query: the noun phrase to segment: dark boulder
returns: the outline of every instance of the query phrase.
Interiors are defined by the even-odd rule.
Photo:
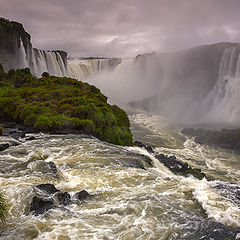
[[[53,184],[42,184],[38,185],[35,187],[50,194],[53,194],[57,192],[60,192],[58,189],[57,190]]]
[[[201,180],[206,176],[205,174],[201,172],[201,169],[193,168],[188,165],[188,164],[183,162],[179,160],[174,156],[171,156],[169,157],[163,154],[160,154],[155,156],[161,163],[173,172],[173,173],[178,174],[185,176],[192,175],[197,178]]]
[[[77,192],[74,196],[74,198],[80,201],[85,200],[87,198],[91,196],[86,190],[81,190],[83,191]]]
[[[69,205],[71,202],[71,197],[69,193],[67,192],[57,192],[56,195],[55,195],[58,200],[60,204],[67,205]]]
[[[37,196],[34,196],[31,203],[30,208],[30,212],[33,212],[34,215],[39,215],[44,213],[53,208],[54,208],[54,204],[53,200],[48,200],[50,199],[46,200],[41,198]]]
[[[154,153],[154,152],[151,146],[144,145],[142,142],[138,141],[134,141],[134,145],[138,147],[146,149],[149,153]]]
[[[26,137],[25,136],[25,132],[20,131],[16,130],[11,131],[9,132],[9,136],[15,139],[22,138]]]
[[[54,177],[58,177],[58,172],[56,164],[53,162],[47,162],[42,160],[40,161],[36,161],[35,164],[34,169],[35,171],[40,172],[44,174],[50,174],[56,176]]]
[[[0,151],[3,151],[10,147],[11,146],[7,143],[3,144],[0,144]]]

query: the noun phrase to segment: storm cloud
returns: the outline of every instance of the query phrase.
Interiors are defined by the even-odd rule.
[[[229,42],[240,42],[240,17],[239,13],[240,5],[240,0],[115,0],[43,0],[39,1],[35,0],[0,0],[0,16],[20,22],[24,25],[26,31],[30,33],[32,37],[33,46],[43,50],[61,49],[67,51],[70,56],[103,56],[130,57],[141,53],[155,51],[161,52],[182,49],[198,45],[224,41]]]

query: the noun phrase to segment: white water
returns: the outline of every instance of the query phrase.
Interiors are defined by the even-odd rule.
[[[93,138],[87,138],[81,135],[53,136],[42,134],[35,135],[37,140],[30,142],[25,142],[0,153],[0,191],[4,193],[8,202],[9,210],[6,227],[0,238],[4,240],[33,239],[129,239],[184,240],[197,239],[205,239],[222,240],[226,238],[234,239],[237,233],[236,227],[240,227],[240,201],[235,193],[240,189],[239,183],[240,171],[236,171],[239,167],[239,156],[226,151],[207,147],[196,144],[190,139],[185,139],[179,132],[178,128],[170,125],[166,120],[156,115],[144,113],[139,113],[130,116],[132,128],[135,139],[154,146],[154,152],[173,155],[194,167],[199,167],[209,176],[214,177],[214,181],[199,180],[190,176],[187,178],[175,175],[166,168],[151,154],[144,150],[137,147],[120,147],[105,143]],[[28,208],[31,200],[35,193],[34,186],[41,183],[52,183],[62,191],[68,191],[72,196],[83,189],[87,190],[93,197],[78,204],[74,203],[66,207],[62,207],[51,210],[45,214],[37,217],[29,213]],[[48,174],[41,173],[38,166],[45,161],[53,161],[58,167],[60,178],[55,178]],[[130,167],[126,164],[136,159],[141,160],[144,156],[151,158],[155,166],[146,170]],[[213,232],[215,237],[210,237]]]
[[[33,54],[33,60],[34,66],[32,70],[34,75],[40,77],[43,72],[47,72],[51,75],[62,77],[62,76],[66,76],[66,68],[64,64],[64,61],[59,53],[60,52],[52,51],[46,51],[34,49]]]
[[[98,73],[103,72],[108,72],[113,70],[118,67],[118,65],[120,62],[120,60],[116,60],[109,58],[107,59],[69,59],[67,63],[68,65],[68,70],[67,68],[68,76],[69,76],[77,79],[83,81],[92,76]]]
[[[240,53],[238,47],[232,47],[225,50],[220,63],[218,79],[216,84],[213,90],[209,94],[208,99],[207,97],[207,102],[210,106],[209,118],[213,121],[221,122],[227,119],[228,123],[233,124],[238,124],[240,119],[240,109],[239,105],[240,95]]]

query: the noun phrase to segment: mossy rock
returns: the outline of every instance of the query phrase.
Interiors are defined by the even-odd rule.
[[[0,83],[0,118],[21,123],[28,127],[32,127],[41,132],[64,132],[73,130],[75,132],[90,134],[104,141],[119,145],[132,145],[132,137],[129,120],[127,114],[117,106],[112,106],[107,103],[107,97],[102,94],[96,87],[71,78],[49,76],[44,73],[42,78],[38,79],[32,76],[28,68],[16,71],[11,70],[7,73],[2,72]]]
[[[0,136],[1,136],[4,128],[0,126]]]

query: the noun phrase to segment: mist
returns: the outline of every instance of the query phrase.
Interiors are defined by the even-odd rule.
[[[240,108],[238,103],[240,94],[240,44],[220,43],[219,44],[205,45],[181,51],[166,53],[153,53],[140,55],[133,59],[125,59],[118,65],[114,71],[108,71],[102,72],[90,78],[88,81],[101,89],[103,93],[109,97],[109,102],[120,105],[127,109],[130,107],[135,110],[138,109],[157,113],[165,117],[171,122],[185,124],[216,124],[216,126],[238,126],[240,118]]]

